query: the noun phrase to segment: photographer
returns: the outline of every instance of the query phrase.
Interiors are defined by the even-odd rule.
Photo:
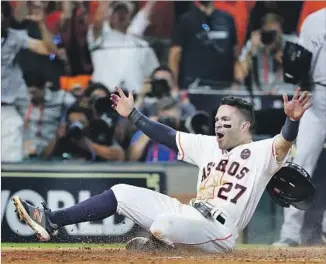
[[[32,71],[24,74],[23,77],[28,88],[28,97],[17,99],[15,104],[18,112],[24,121],[23,139],[24,147],[24,158],[37,158],[44,147],[48,145],[49,141],[53,138],[60,123],[60,119],[69,105],[75,101],[72,95],[61,90],[57,91],[53,91],[51,84],[47,82],[43,72]]]
[[[156,108],[156,104],[161,98],[166,97],[171,97],[175,99],[180,105],[181,109],[181,118],[184,119],[189,116],[195,113],[196,109],[190,102],[185,92],[180,93],[175,77],[172,71],[169,67],[163,66],[159,66],[158,68],[154,69],[149,80],[145,80],[143,88],[141,92],[137,97],[135,104],[136,107],[147,116],[151,116],[155,114],[157,110]]]
[[[63,159],[68,159],[79,160],[77,159],[96,161],[106,160],[115,161],[123,161],[125,156],[124,152],[121,147],[116,145],[113,139],[114,127],[109,127],[106,122],[100,119],[93,119],[92,111],[88,108],[82,107],[78,105],[73,105],[68,111],[66,115],[66,124],[64,129],[59,129],[56,136],[43,151],[43,156],[48,158],[51,157],[57,157]]]
[[[280,87],[281,86],[285,87],[282,74],[282,51],[286,41],[290,38],[283,34],[282,25],[283,19],[277,15],[272,13],[269,13],[262,18],[261,29],[252,32],[251,38],[246,44],[242,50],[235,67],[235,78],[239,84],[249,80],[252,85],[252,89],[263,91],[268,94],[275,94]],[[292,85],[286,85],[292,89]]]
[[[131,125],[127,120],[118,116],[116,112],[112,109],[110,100],[109,99],[110,93],[106,86],[101,83],[93,83],[85,90],[85,97],[88,98],[90,107],[92,109],[95,119],[100,119],[106,122],[109,127],[112,127],[114,130],[113,140],[115,141],[115,144],[119,144],[126,150],[130,143]]]
[[[131,141],[131,145],[129,149],[129,159],[132,161],[143,161],[151,163],[158,162],[175,162],[178,154],[174,151],[163,145],[156,143],[140,131],[137,131],[134,135]],[[158,116],[153,116],[150,118],[175,129],[178,129],[180,126],[181,118],[181,110],[176,100],[175,100],[170,97],[165,97],[160,100],[157,104],[158,112]]]

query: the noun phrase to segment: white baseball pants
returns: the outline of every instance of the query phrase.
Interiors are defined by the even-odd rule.
[[[1,162],[19,162],[23,160],[24,153],[23,146],[23,119],[19,114],[14,106],[9,105],[7,106],[1,106]]]
[[[316,166],[319,157],[322,151],[326,138],[326,88],[321,86],[316,86],[312,96],[313,106],[309,109],[306,112],[301,119],[300,123],[298,136],[296,142],[297,148],[294,160],[295,163],[301,166],[312,176]],[[284,221],[281,230],[281,235],[280,240],[283,241],[287,239],[293,240],[301,244],[301,231],[303,224],[305,211],[299,210],[291,206],[290,208],[284,208]],[[323,231],[326,232],[326,213],[325,211],[323,223],[322,222]]]
[[[156,237],[167,244],[177,248],[179,245],[196,247],[207,252],[215,253],[230,252],[235,246],[238,234],[224,225],[217,221],[212,219],[208,219],[201,215],[196,209],[189,205],[182,204],[176,199],[160,193],[147,189],[124,184],[118,184],[111,188],[115,194],[118,204],[117,213],[130,219],[151,233]]]

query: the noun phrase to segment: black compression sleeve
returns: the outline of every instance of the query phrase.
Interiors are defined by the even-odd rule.
[[[178,132],[170,127],[169,127],[158,122],[153,121],[148,118],[144,115],[142,114],[134,108],[130,114],[129,114],[128,118],[133,121],[133,122],[139,130],[140,130],[150,138],[156,142],[160,144],[166,145],[168,147],[176,151],[178,151],[177,145],[176,142],[176,132]]]

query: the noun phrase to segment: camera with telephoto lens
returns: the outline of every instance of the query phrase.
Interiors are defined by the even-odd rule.
[[[106,119],[107,120],[100,119],[96,119],[91,121],[88,129],[89,133],[89,138],[94,142],[101,145],[109,145],[109,146],[113,144],[114,134],[115,130],[115,126],[113,122]]]
[[[90,101],[90,103],[94,108],[97,114],[100,116],[104,114],[109,114],[114,112],[111,106],[111,102],[109,97],[107,96],[103,97],[97,96],[93,96]]]
[[[167,80],[163,79],[154,79],[150,81],[151,85],[151,92],[147,93],[146,95],[149,97],[159,98],[159,99],[170,95],[170,87]]]
[[[273,43],[274,42],[275,42],[277,35],[277,31],[275,30],[263,30],[261,33],[261,42],[265,45],[269,45]]]
[[[67,132],[67,137],[71,139],[75,139],[78,140],[82,138],[84,130],[85,127],[84,127],[83,123],[82,123],[78,121],[72,121],[68,127]]]
[[[187,117],[181,124],[181,129],[182,131],[195,134],[212,135],[213,130],[212,129],[213,125],[211,120],[212,118],[207,112],[201,111],[197,111],[192,115]]]

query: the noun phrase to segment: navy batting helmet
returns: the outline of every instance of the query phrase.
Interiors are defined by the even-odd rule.
[[[309,209],[314,202],[315,198],[316,189],[314,185],[311,180],[309,173],[300,166],[296,164],[291,162],[287,162],[271,179],[266,188],[267,191],[273,200],[280,205],[284,207],[288,207],[291,205],[300,210],[305,210]]]

